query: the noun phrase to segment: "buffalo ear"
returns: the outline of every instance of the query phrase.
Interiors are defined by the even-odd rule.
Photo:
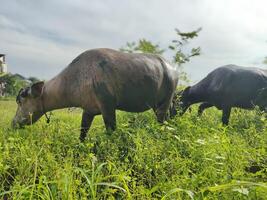
[[[190,90],[191,86],[189,86],[185,88],[184,91],[184,92],[188,92]]]
[[[19,91],[18,96],[20,96],[24,98],[27,97],[28,94],[26,89],[21,88]]]
[[[182,92],[182,95],[187,96],[189,93],[189,89],[190,91],[191,86],[186,87]]]
[[[44,82],[42,81],[40,82],[34,83],[30,88],[30,92],[31,96],[35,97],[34,98],[42,96],[41,95],[43,90]]]
[[[186,88],[176,92],[176,96],[182,96],[184,94],[188,93],[191,87],[192,86],[190,86],[186,87]]]

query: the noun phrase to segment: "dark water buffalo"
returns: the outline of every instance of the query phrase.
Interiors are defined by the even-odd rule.
[[[166,118],[166,114],[170,106],[178,80],[178,74],[176,69],[169,64],[161,57],[157,55],[147,54],[124,53],[109,49],[95,49],[84,52],[77,57],[58,75],[49,81],[36,83],[30,87],[22,89],[17,96],[18,109],[12,123],[14,127],[20,127],[24,125],[29,125],[37,121],[42,115],[51,110],[69,107],[80,107],[84,110],[82,115],[81,132],[80,139],[84,140],[93,120],[95,115],[102,114],[105,125],[107,130],[114,130],[116,126],[116,122],[115,109],[131,112],[142,112],[152,108],[156,114],[158,122],[163,122]]]
[[[182,92],[180,101],[181,99],[182,114],[186,111],[189,106],[193,104],[203,102],[199,107],[198,113],[200,116],[205,109],[214,106],[223,111],[222,120],[223,124],[228,125],[231,109],[233,107],[237,107],[247,109],[252,109],[257,105],[261,110],[265,110],[267,107],[267,71],[262,69],[254,68],[250,68],[242,67],[234,65],[226,65],[216,69],[210,73],[202,80],[196,84],[190,87],[188,87]]]

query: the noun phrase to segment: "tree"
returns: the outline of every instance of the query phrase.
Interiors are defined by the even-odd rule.
[[[201,27],[196,30],[191,32],[182,32],[178,29],[175,29],[176,34],[177,38],[171,41],[171,43],[168,48],[172,53],[173,54],[172,59],[173,64],[177,65],[178,68],[180,73],[179,74],[179,78],[184,82],[188,83],[189,81],[188,77],[186,73],[182,68],[182,64],[189,62],[192,57],[200,55],[201,51],[200,47],[193,48],[188,52],[186,52],[185,47],[192,39],[196,38],[201,30]],[[131,53],[138,52],[149,53],[158,54],[160,55],[166,52],[166,51],[157,44],[153,44],[150,40],[142,39],[137,42],[127,42],[125,47],[120,48],[120,51]]]
[[[141,39],[137,42],[139,43],[133,42],[127,42],[125,47],[120,48],[120,51],[131,53],[138,52],[148,53],[159,54],[161,55],[164,51],[164,50],[160,48],[158,44],[154,44],[151,42],[145,39]]]
[[[28,81],[25,79],[19,78],[19,76],[8,73],[0,77],[0,83],[4,85],[3,94],[10,96],[14,96],[17,95],[17,94],[20,89],[25,87],[29,85],[29,81]]]
[[[40,81],[38,78],[34,77],[29,77],[28,80],[31,81],[32,84]]]
[[[183,64],[190,61],[191,58],[195,56],[199,56],[201,52],[201,48],[200,47],[192,48],[189,52],[185,52],[185,50],[184,48],[190,41],[191,40],[197,37],[198,37],[198,33],[203,29],[199,28],[197,30],[190,32],[182,32],[178,29],[175,29],[177,35],[177,39],[173,40],[171,45],[169,45],[169,49],[174,52],[173,59],[173,63],[177,64],[178,65],[179,75],[180,80],[186,83],[190,82],[189,81],[187,73],[184,70],[182,66],[182,64]]]
[[[201,28],[198,28],[197,30],[190,32],[182,32],[177,29],[175,29],[178,39],[172,40],[172,44],[168,48],[174,52],[173,61],[175,63],[179,65],[183,64],[190,61],[190,58],[195,56],[199,56],[201,51],[200,47],[194,48],[193,47],[189,53],[185,53],[184,51],[184,47],[189,43],[189,40],[191,40],[198,36],[198,34],[201,30]]]
[[[267,65],[267,56],[266,56],[263,61],[264,62],[262,63]]]

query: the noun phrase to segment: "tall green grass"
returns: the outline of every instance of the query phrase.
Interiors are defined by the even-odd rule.
[[[79,143],[79,129],[81,117],[81,110],[77,109],[71,111],[67,110],[55,111],[52,116],[50,124],[46,124],[44,118],[32,126],[17,130],[11,130],[10,123],[16,109],[15,101],[0,101],[0,199],[157,199],[267,199],[267,121],[264,115],[256,111],[247,111],[235,109],[232,114],[229,127],[222,126],[220,122],[221,113],[215,109],[206,110],[201,118],[196,117],[196,106],[191,113],[187,113],[182,117],[177,117],[161,125],[157,123],[152,112],[137,114],[121,112],[117,112],[118,128],[113,134],[106,134],[101,116],[96,118],[85,143]]]

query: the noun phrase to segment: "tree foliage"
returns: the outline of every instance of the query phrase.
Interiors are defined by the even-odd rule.
[[[185,52],[184,48],[190,41],[191,40],[197,37],[198,37],[198,33],[201,31],[201,27],[196,30],[191,32],[181,32],[179,29],[175,29],[176,33],[178,38],[173,40],[171,45],[169,45],[169,49],[174,52],[173,61],[173,62],[179,65],[189,62],[191,57],[198,56],[200,55],[201,49],[200,47],[192,48],[189,53]]]
[[[13,96],[17,95],[17,94],[20,89],[25,87],[31,84],[39,81],[40,80],[34,77],[29,77],[31,78],[27,79],[22,76],[18,74],[14,74],[8,73],[4,75],[0,77],[0,83],[2,83],[4,84],[4,88],[3,93],[8,96]]]
[[[127,42],[125,47],[120,48],[120,51],[131,53],[138,52],[146,53],[161,54],[164,52],[164,49],[161,49],[158,44],[154,44],[150,41],[145,39],[140,39],[137,43],[135,42]]]
[[[169,45],[167,49],[171,50],[173,64],[177,65],[179,70],[179,78],[184,82],[189,82],[188,76],[182,67],[182,64],[189,62],[192,57],[199,56],[201,53],[201,48],[199,47],[195,47],[191,49],[187,52],[185,47],[189,44],[191,40],[197,37],[198,37],[199,33],[201,30],[201,28],[197,28],[199,29],[189,32],[183,32],[178,29],[175,29],[176,34],[176,38],[172,40],[170,45]],[[125,47],[120,48],[120,51],[131,53],[137,52],[150,53],[157,54],[161,55],[166,52],[166,50],[158,45],[150,41],[145,39],[142,39],[137,42],[127,42]]]
[[[21,79],[19,79],[11,74],[5,74],[5,75],[0,77],[0,81],[2,84],[3,82],[5,86],[3,92],[6,95],[11,96],[15,96],[21,88],[25,87],[27,84],[27,82]]]
[[[40,81],[38,78],[34,77],[29,77],[28,79],[31,83],[35,83]]]

